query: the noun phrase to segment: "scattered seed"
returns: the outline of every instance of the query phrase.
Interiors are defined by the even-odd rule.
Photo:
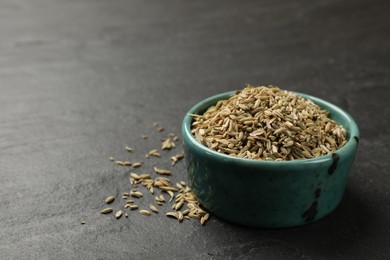
[[[144,139],[148,139],[148,136],[144,134],[140,136],[142,137],[140,138]]]
[[[174,166],[177,162],[183,158],[184,158],[184,154],[182,153],[178,154],[177,154],[173,156],[170,158],[172,162],[172,166]]]
[[[157,157],[160,158],[161,156],[157,149],[154,149],[150,151],[149,152],[146,156],[147,158],[151,156]]]
[[[124,214],[126,218],[128,218],[128,214],[126,213]]]
[[[105,201],[107,203],[112,203],[115,199],[115,197],[114,196],[110,196],[106,198]]]
[[[153,212],[158,213],[158,210],[155,206],[151,205],[150,204],[150,208]]]
[[[167,211],[166,216],[171,217],[178,219],[178,215],[177,212],[168,212]]]
[[[160,127],[156,129],[158,130],[156,131],[160,132],[164,131],[164,128],[162,127]]]
[[[140,210],[139,213],[142,213],[140,214],[150,216],[151,215],[150,211],[146,210]]]
[[[204,225],[208,219],[208,216],[210,215],[207,214],[205,215],[204,216],[200,218],[200,221],[201,225]]]
[[[183,201],[178,201],[180,202],[176,203],[174,208],[176,211],[180,210],[181,206],[182,207],[184,203]]]
[[[169,194],[170,198],[169,202],[171,202],[174,197],[174,194],[171,190],[167,190],[169,191],[165,191]]]
[[[110,156],[112,157],[109,157],[109,159],[110,161],[114,161],[114,157]]]
[[[122,215],[123,211],[122,213],[122,210],[120,210],[116,212],[115,215],[116,219],[119,219]]]
[[[162,148],[160,149],[165,150],[169,150],[175,147],[175,143],[173,141],[172,142],[170,138],[166,138],[162,143]]]
[[[174,192],[178,191],[178,188],[169,186],[162,186],[158,188],[164,191],[176,191]]]
[[[130,147],[126,145],[125,148],[125,150],[129,152],[133,152],[133,148]]]
[[[80,220],[80,224],[82,225],[86,224],[86,221],[84,220]]]
[[[131,210],[138,209],[138,205],[130,205],[129,207]]]
[[[126,203],[129,204],[134,203],[134,200],[126,200]]]
[[[115,161],[116,164],[121,166],[125,166],[123,161]]]
[[[141,192],[137,191],[131,191],[130,194],[133,198],[134,197],[139,198],[143,196],[143,194]]]
[[[140,162],[135,162],[137,163],[133,163],[132,166],[134,168],[138,168],[144,163]]]
[[[169,170],[162,169],[160,168],[154,167],[154,171],[159,174],[164,175],[171,175],[172,172]]]
[[[102,210],[101,213],[102,214],[107,214],[112,212],[114,210],[111,208],[106,208]]]
[[[182,212],[180,211],[177,212],[178,218],[178,219],[181,223],[184,218],[184,216]]]

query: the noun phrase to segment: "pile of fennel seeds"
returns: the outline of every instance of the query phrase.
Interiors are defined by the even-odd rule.
[[[260,160],[274,160],[278,161],[314,158],[334,152],[344,146],[347,141],[345,129],[329,117],[329,113],[311,101],[291,92],[280,89],[274,86],[261,86],[255,87],[248,84],[245,88],[226,100],[218,101],[216,105],[210,107],[201,115],[193,115],[192,133],[199,142],[213,150],[232,156]]]
[[[129,177],[129,181],[130,185],[129,190],[125,191],[118,197],[111,195],[104,199],[105,206],[101,209],[100,213],[105,215],[113,213],[115,218],[119,219],[123,217],[128,218],[133,211],[137,212],[142,215],[146,216],[159,215],[160,212],[159,207],[171,207],[165,215],[170,218],[173,218],[180,222],[184,220],[197,219],[202,226],[209,220],[209,214],[202,207],[190,188],[182,181],[174,183],[170,178],[173,173],[173,169],[164,169],[157,166],[153,166],[150,174],[144,172],[140,173],[130,172]],[[166,159],[164,159],[165,151],[174,149],[179,139],[177,135],[171,133],[166,137],[161,138],[160,149],[151,149],[145,156],[145,158],[155,157],[162,160],[170,160],[172,168],[184,158],[184,153],[178,153]],[[136,169],[142,171],[149,165],[146,159],[145,162],[138,161],[134,162],[130,160],[116,160],[111,155],[108,159],[117,165],[125,167],[127,169]],[[136,157],[137,150],[127,145],[123,148],[130,153],[130,157]],[[158,123],[154,123],[154,127],[157,132],[163,132],[165,128],[159,127]],[[120,201],[121,207],[116,207],[111,206],[116,199]],[[138,204],[145,204],[140,200],[148,200],[148,207],[142,207]],[[148,136],[143,134],[141,139],[148,139]],[[81,220],[80,223],[85,224],[85,220]]]

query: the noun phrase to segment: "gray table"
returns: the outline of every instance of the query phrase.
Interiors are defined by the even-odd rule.
[[[201,259],[383,259],[390,254],[389,142],[390,60],[390,1],[255,1],[226,1],[70,0],[5,0],[0,3],[0,259],[7,259]],[[126,143],[136,148],[131,160],[145,160],[145,165],[138,172],[151,170],[152,165],[170,167],[167,159],[143,159],[144,153],[160,144],[159,138],[170,132],[180,133],[181,118],[191,106],[210,95],[244,87],[244,83],[277,85],[282,88],[307,93],[331,101],[348,111],[358,122],[361,132],[359,152],[352,170],[344,199],[336,211],[321,221],[301,227],[285,229],[257,229],[234,225],[213,216],[203,228],[195,220],[180,224],[162,215],[166,209],[161,208],[160,216],[146,217],[136,213],[119,220],[99,214],[107,195],[119,195],[129,188],[128,169],[114,165],[106,159],[111,155],[123,159],[129,155],[123,148]],[[174,167],[174,180],[186,180],[185,164],[181,162]],[[166,129],[158,134],[152,126],[155,120]],[[182,150],[181,146],[164,154],[164,158]],[[140,134],[149,134],[149,140],[140,139]],[[143,199],[140,206],[148,206],[148,199]],[[85,219],[86,225],[80,225],[79,219]],[[119,208],[121,204],[117,201],[113,206]]]

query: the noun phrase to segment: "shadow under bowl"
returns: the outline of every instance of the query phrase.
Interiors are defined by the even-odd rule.
[[[321,219],[335,209],[342,199],[347,182],[348,175],[356,153],[359,140],[359,131],[357,125],[351,116],[337,106],[318,98],[301,93],[297,94],[311,100],[322,108],[330,113],[330,117],[344,127],[347,133],[347,143],[334,153],[311,159],[287,161],[268,161],[239,158],[213,151],[196,140],[191,132],[192,114],[203,114],[210,106],[215,105],[217,101],[227,99],[234,95],[236,91],[232,91],[213,96],[200,102],[190,109],[183,121],[182,129],[188,174],[189,185],[203,207],[211,213],[229,221],[248,226],[274,228],[298,226]]]

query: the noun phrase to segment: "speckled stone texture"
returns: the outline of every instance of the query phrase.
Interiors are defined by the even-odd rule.
[[[352,1],[216,1],[80,0],[5,0],[0,2],[0,259],[269,259],[383,259],[390,255],[390,179],[389,173],[390,63],[390,2],[362,0]],[[323,220],[306,226],[286,229],[256,229],[231,224],[214,217],[203,227],[193,220],[180,224],[163,216],[146,217],[135,213],[119,220],[99,214],[106,196],[119,194],[129,188],[128,170],[112,164],[106,158],[111,155],[124,160],[129,155],[123,148],[126,143],[136,148],[131,160],[143,160],[145,153],[159,144],[159,138],[170,131],[180,134],[180,125],[185,112],[196,103],[209,96],[243,87],[245,83],[278,85],[282,88],[305,93],[325,99],[343,108],[357,120],[361,134],[358,153],[350,175],[346,193],[339,207]],[[171,167],[168,160],[152,158],[138,171],[151,171],[152,166]],[[184,160],[174,167],[174,180],[186,180]],[[156,120],[167,130],[158,135],[152,126]],[[165,158],[183,149],[179,147],[164,154]],[[140,138],[142,132],[151,136],[146,141]],[[149,201],[145,198],[139,205],[147,206]],[[112,207],[120,208],[119,199]],[[85,225],[78,223],[83,217]]]

